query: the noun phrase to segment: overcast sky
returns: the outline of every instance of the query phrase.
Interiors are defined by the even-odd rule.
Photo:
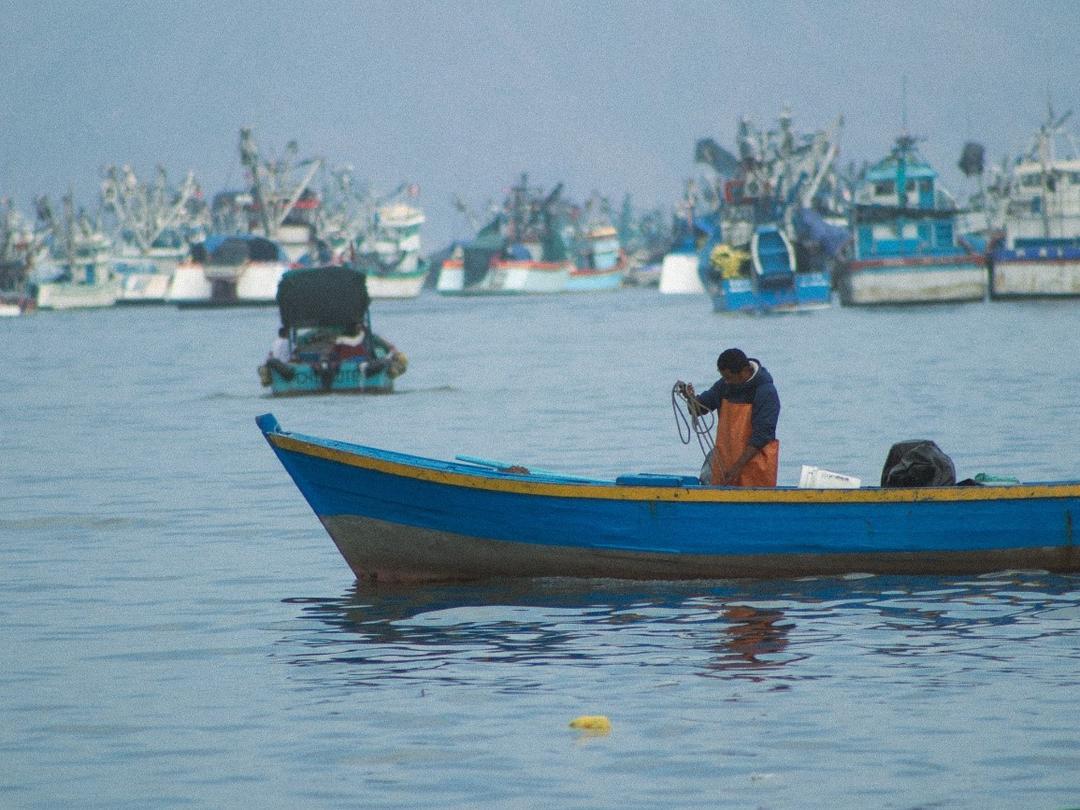
[[[33,196],[75,191],[78,203],[93,208],[103,165],[129,163],[144,180],[161,163],[176,182],[191,168],[207,194],[241,185],[238,129],[250,125],[265,156],[280,155],[289,139],[298,140],[301,155],[320,155],[333,165],[349,164],[378,190],[416,181],[428,218],[425,247],[433,249],[467,229],[449,202],[456,192],[479,209],[523,172],[546,189],[563,180],[569,198],[583,199],[596,189],[618,202],[627,191],[639,207],[676,204],[685,179],[696,172],[691,159],[695,140],[708,135],[730,149],[740,115],[771,125],[785,103],[792,106],[797,130],[819,130],[843,114],[840,161],[861,163],[884,155],[900,129],[905,76],[908,127],[956,194],[965,195],[956,163],[965,140],[981,141],[994,162],[1025,148],[1051,101],[1058,112],[1080,107],[1080,4],[1071,0],[850,2],[587,2],[440,2],[227,2],[56,2],[52,0],[0,0],[0,53],[5,101],[0,134],[0,192],[29,214]]]

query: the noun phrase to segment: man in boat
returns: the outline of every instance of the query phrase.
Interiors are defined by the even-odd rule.
[[[749,357],[739,348],[728,348],[718,356],[717,366],[722,378],[701,395],[697,395],[691,385],[680,380],[676,384],[676,390],[685,398],[692,413],[697,416],[714,410],[718,412],[715,447],[710,454],[710,484],[745,487],[776,487],[779,451],[776,428],[780,410],[779,397],[771,376],[758,360]]]
[[[276,370],[284,379],[291,380],[295,373],[290,364],[292,357],[292,348],[286,327],[281,326],[278,331],[277,336],[273,342],[265,365],[259,368],[259,372],[263,385],[271,385],[270,369]]]
[[[345,359],[355,359],[361,361],[364,375],[371,376],[390,366],[392,358],[396,352],[396,347],[380,336],[372,332],[369,339],[366,329],[358,323],[351,323],[347,327],[344,334],[337,337],[334,342],[332,357],[338,363]],[[384,353],[381,357],[376,354],[377,350]]]

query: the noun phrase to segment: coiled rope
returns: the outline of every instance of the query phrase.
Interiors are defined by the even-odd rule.
[[[680,441],[684,444],[689,444],[692,436],[696,435],[699,446],[705,458],[709,457],[714,445],[713,430],[715,419],[711,413],[699,417],[690,403],[690,398],[695,396],[693,387],[688,382],[683,391],[677,382],[672,388],[671,399]]]

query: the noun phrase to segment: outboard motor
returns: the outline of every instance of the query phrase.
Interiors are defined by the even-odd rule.
[[[882,471],[881,487],[914,487],[947,486],[956,484],[955,468],[951,459],[932,440],[911,440],[893,444],[890,450]]]

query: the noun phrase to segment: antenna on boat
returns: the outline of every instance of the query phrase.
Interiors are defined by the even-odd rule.
[[[907,79],[906,75],[902,75],[902,88],[901,111],[902,120],[901,121],[902,134],[907,137],[908,133],[908,121],[907,98]]]

